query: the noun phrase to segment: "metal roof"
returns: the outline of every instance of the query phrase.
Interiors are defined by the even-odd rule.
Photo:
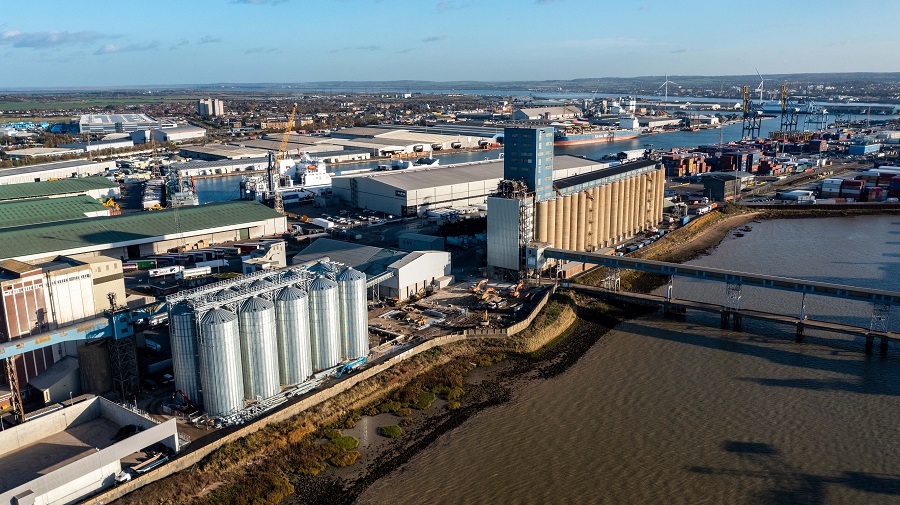
[[[327,256],[330,261],[343,264],[365,273],[369,276],[376,275],[383,272],[386,266],[409,253],[394,250],[345,242],[324,238],[320,238],[292,258],[293,264],[315,261]]]
[[[180,170],[196,168],[207,168],[239,166],[247,166],[259,164],[266,166],[268,163],[267,155],[262,157],[237,159],[216,160],[212,161],[199,160],[183,162],[173,163],[168,166],[169,170]]]
[[[206,204],[192,207],[182,207],[177,210],[150,211],[105,218],[89,218],[24,227],[0,229],[0,258],[15,258],[101,246],[115,247],[159,241],[164,237],[172,238],[178,229],[186,236],[211,229],[235,229],[241,226],[284,217],[261,203],[250,201],[235,201]]]
[[[84,177],[86,178],[64,179],[53,181],[46,181],[15,184],[0,185],[0,201],[13,200],[79,193],[86,193],[92,190],[117,188],[117,184],[104,177]]]
[[[658,163],[654,160],[640,160],[636,161],[598,170],[583,174],[557,180],[552,183],[555,189],[562,189],[586,183],[607,177],[623,174],[643,168],[654,166]]]
[[[66,356],[39,375],[32,378],[28,381],[28,384],[41,391],[49,389],[75,371],[79,368],[79,360],[70,356]]]
[[[448,166],[433,168],[414,168],[398,171],[368,173],[357,177],[373,179],[378,182],[407,191],[459,184],[463,184],[494,179],[499,180],[504,177],[503,160],[496,160],[490,162],[455,166]]]
[[[72,160],[44,163],[26,166],[0,169],[0,177],[56,170],[69,168],[98,166],[101,170],[110,163],[108,162],[102,164],[95,161],[83,160]]]
[[[0,202],[0,229],[9,228],[85,218],[87,213],[108,212],[108,208],[102,205],[98,200],[86,195],[57,198],[43,198]]]

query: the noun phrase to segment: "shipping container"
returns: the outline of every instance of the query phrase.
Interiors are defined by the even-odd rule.
[[[202,267],[184,269],[176,273],[176,278],[181,280],[185,280],[197,278],[207,275],[211,274],[211,268],[208,266],[204,266]]]
[[[171,266],[167,267],[159,268],[152,269],[148,271],[150,277],[158,277],[177,274],[183,270],[183,267],[179,266]]]

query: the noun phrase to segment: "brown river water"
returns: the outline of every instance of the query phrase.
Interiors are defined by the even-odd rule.
[[[746,321],[744,333],[719,329],[717,315],[691,314],[682,322],[651,315],[623,323],[604,336],[564,373],[549,379],[532,380],[517,389],[511,401],[484,411],[442,436],[393,473],[371,485],[359,498],[358,503],[473,503],[744,504],[900,504],[900,344],[892,343],[888,358],[864,355],[862,339],[810,332],[804,344],[795,344],[792,329]],[[900,291],[900,217],[866,217],[769,221],[753,224],[743,237],[729,236],[715,251],[693,262],[705,265]],[[807,297],[809,316],[868,326],[873,309],[865,304]],[[744,289],[741,306],[797,313],[801,302],[798,294]],[[675,296],[722,302],[725,286],[675,280]],[[895,307],[888,322],[896,331],[899,317]]]

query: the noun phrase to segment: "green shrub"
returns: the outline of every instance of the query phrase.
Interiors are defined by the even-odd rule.
[[[449,401],[453,401],[457,400],[462,397],[464,393],[464,389],[461,387],[452,387],[446,395],[446,399]]]
[[[462,404],[458,401],[450,401],[446,406],[448,410],[455,410],[460,408]]]
[[[333,457],[328,461],[334,466],[337,467],[346,467],[354,464],[358,460],[360,453],[356,451],[349,451]]]
[[[394,425],[390,425],[388,426],[384,426],[379,428],[379,433],[383,436],[390,438],[397,438],[402,434],[402,430],[400,426]]]
[[[354,428],[356,424],[356,420],[355,420],[351,418],[347,418],[342,425],[343,429],[350,429]]]
[[[444,395],[448,394],[451,389],[451,387],[443,384],[432,387],[432,392],[437,395]]]
[[[412,407],[421,410],[425,410],[433,403],[436,398],[435,394],[430,392],[427,392],[420,394],[412,405]]]
[[[399,409],[394,413],[398,416],[402,417],[406,417],[411,415],[411,409],[407,407],[404,407]]]
[[[379,412],[377,407],[373,406],[368,406],[363,410],[363,414],[367,416],[374,416],[378,414]]]
[[[378,412],[383,413],[393,413],[397,411],[401,406],[399,402],[393,401],[385,401],[378,406]]]
[[[408,427],[413,425],[413,418],[402,418],[399,424],[403,427]]]
[[[359,440],[354,437],[350,436],[339,436],[339,437],[332,439],[330,443],[344,451],[349,451],[357,448],[359,444]]]
[[[333,428],[329,429],[325,429],[322,433],[322,437],[327,439],[332,440],[339,438],[342,436],[341,432],[336,429]]]

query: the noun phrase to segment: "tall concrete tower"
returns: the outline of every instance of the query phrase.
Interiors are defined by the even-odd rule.
[[[553,198],[554,127],[507,127],[504,131],[504,179],[515,181],[524,181],[529,190],[534,193],[536,201],[543,201]]]

